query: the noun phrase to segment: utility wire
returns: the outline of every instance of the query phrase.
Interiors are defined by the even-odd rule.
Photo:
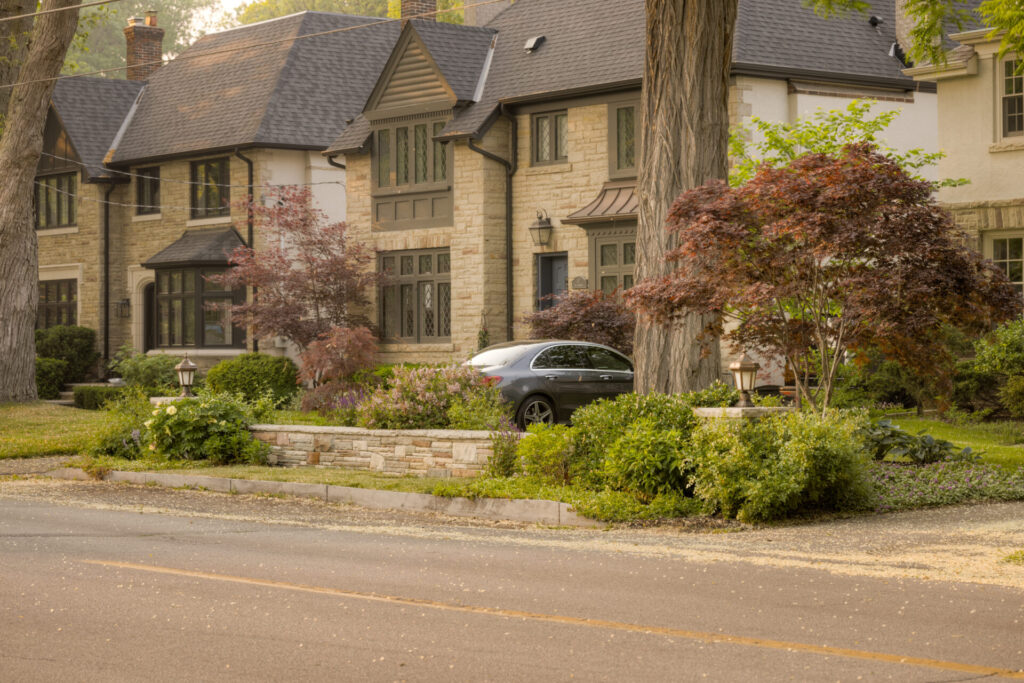
[[[97,1],[59,8],[45,10],[14,16],[0,18],[0,23],[18,20],[53,13],[54,13],[107,4],[122,1],[120,0],[97,0]]]
[[[216,55],[289,43],[299,40],[313,38],[412,19],[427,18],[457,9],[458,7],[436,10],[402,18],[388,18],[366,23],[287,38],[244,45],[197,52],[193,54],[185,53],[174,58],[174,61],[178,61],[203,58]],[[17,86],[104,74],[149,66],[162,65],[165,60],[160,60],[127,66],[92,71],[78,74],[64,75],[21,82],[0,85],[0,89],[10,89]],[[476,3],[462,5],[462,9],[474,8],[504,2],[508,0],[484,0]]]

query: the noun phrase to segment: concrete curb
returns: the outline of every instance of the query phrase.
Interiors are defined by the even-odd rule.
[[[441,497],[432,495],[328,485],[226,478],[174,473],[109,471],[102,479],[106,481],[179,488],[205,489],[223,493],[284,495],[322,500],[329,502],[353,504],[370,509],[389,509],[438,513],[460,517],[471,517],[493,520],[591,528],[604,527],[602,523],[577,515],[568,504],[545,500],[483,498],[479,499]],[[58,479],[84,481],[92,479],[84,470],[76,468],[63,468],[49,472],[47,476]]]

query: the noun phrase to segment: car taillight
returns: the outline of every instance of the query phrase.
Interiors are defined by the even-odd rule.
[[[491,375],[484,378],[488,385],[495,386],[503,380],[503,377],[494,375]]]

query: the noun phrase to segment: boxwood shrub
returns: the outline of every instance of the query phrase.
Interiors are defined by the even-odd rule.
[[[77,408],[89,410],[97,410],[105,407],[107,403],[115,400],[124,393],[126,387],[108,386],[100,386],[84,385],[74,387],[74,401]]]
[[[68,371],[68,365],[67,361],[55,358],[37,357],[35,365],[36,382],[38,397],[43,400],[49,400],[58,399],[64,384],[64,379]]]
[[[298,370],[294,362],[286,357],[276,357],[261,353],[247,353],[232,359],[223,361],[210,369],[206,376],[206,385],[212,392],[238,394],[251,402],[265,396],[270,397],[276,408],[287,404],[298,391]]]
[[[92,329],[78,326],[55,326],[45,329],[36,330],[35,334],[36,352],[39,357],[60,359],[66,361],[67,367],[63,383],[82,382],[94,367],[100,355],[95,349],[96,335]]]

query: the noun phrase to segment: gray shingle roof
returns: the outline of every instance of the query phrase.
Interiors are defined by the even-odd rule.
[[[235,228],[228,228],[212,228],[187,231],[176,241],[156,254],[142,265],[147,268],[166,267],[180,265],[227,265],[228,255],[236,248],[245,244]]]
[[[496,31],[492,28],[456,25],[425,20],[410,20],[409,23],[421,38],[437,64],[446,80],[459,101],[471,101],[475,93],[486,56]]]
[[[401,31],[398,22],[379,23],[353,30],[219,54],[206,53],[376,22],[380,19],[317,12],[302,13],[204,36],[180,57],[155,71],[113,158],[114,163],[127,163],[149,159],[254,145],[323,149],[336,138],[347,120],[360,112]]]
[[[108,177],[110,173],[103,168],[103,160],[124,120],[143,85],[139,82],[90,77],[80,77],[57,80],[52,97],[52,103],[90,178]]]

